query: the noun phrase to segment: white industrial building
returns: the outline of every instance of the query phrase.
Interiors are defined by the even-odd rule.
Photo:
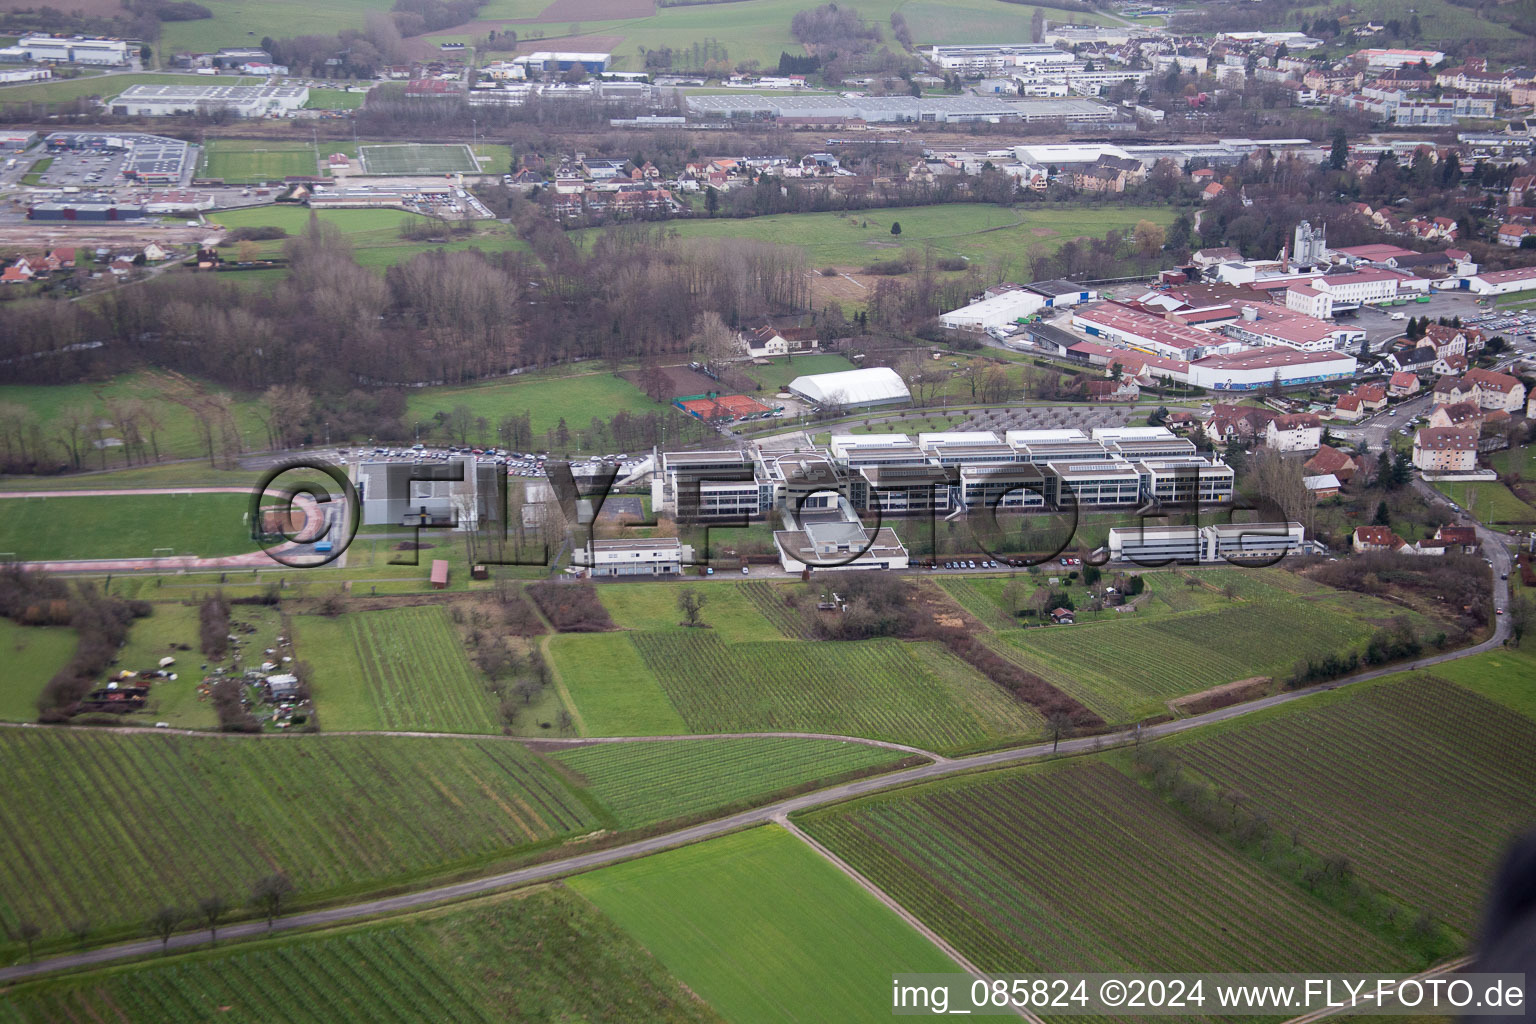
[[[585,548],[574,553],[573,563],[589,567],[592,577],[602,577],[676,575],[681,574],[685,562],[691,561],[691,549],[676,538],[658,538],[635,539],[591,539]]]
[[[1265,561],[1302,550],[1305,535],[1303,525],[1295,521],[1207,526],[1158,526],[1144,525],[1110,528],[1108,536],[1108,553],[1111,561],[1133,561],[1154,565],[1175,561],[1186,563],[1232,561]]]
[[[1499,271],[1485,272],[1473,275],[1467,279],[1467,289],[1478,295],[1499,295],[1528,290],[1536,289],[1536,266]]]
[[[940,316],[941,324],[949,329],[988,330],[1007,325],[1045,309],[1063,308],[1092,300],[1098,293],[1073,282],[1058,280],[1032,282],[1025,286],[1005,285],[989,290],[980,300]]]
[[[858,407],[909,403],[912,395],[898,373],[888,367],[872,367],[853,370],[802,376],[791,381],[787,388],[792,394],[819,406]]]
[[[79,37],[56,37],[43,34],[31,34],[20,38],[12,49],[25,54],[25,59],[40,62],[65,63],[111,66],[126,65],[129,60],[129,44],[123,40]]]
[[[974,73],[986,73],[1014,67],[1036,67],[1073,64],[1075,58],[1071,53],[1048,44],[1015,44],[936,45],[929,48],[929,57],[937,65],[946,70]]]
[[[309,88],[301,85],[272,85],[251,86],[178,84],[174,85],[132,85],[110,103],[112,113],[131,116],[166,116],[207,111],[228,110],[242,117],[257,117],[289,113],[303,108],[308,100]]]

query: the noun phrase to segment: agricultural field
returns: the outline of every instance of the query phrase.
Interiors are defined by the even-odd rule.
[[[554,754],[553,758],[575,774],[575,781],[591,790],[614,815],[620,827],[634,827],[668,819],[681,818],[748,801],[761,802],[776,793],[849,774],[870,773],[903,759],[901,753],[872,745],[831,740],[750,737],[737,739],[596,744]]]
[[[1321,855],[1348,856],[1359,879],[1399,900],[1409,913],[1424,912],[1470,936],[1493,868],[1509,840],[1536,821],[1536,721],[1472,692],[1438,679],[1420,677],[1331,694],[1328,699],[1265,713],[1263,719],[1176,741],[1169,748],[1193,774],[1225,789],[1241,790],[1253,812],[1266,816],[1278,832],[1296,830],[1303,845]]]
[[[560,694],[570,708],[579,734],[589,736],[680,735],[691,731],[626,633],[565,634],[547,638],[545,647]]]
[[[441,604],[384,610],[348,613],[332,618],[302,615],[295,623],[298,657],[309,663],[313,671],[312,688],[318,716],[327,730],[399,730],[478,733],[499,731],[495,700],[482,673],[471,663]]]
[[[1050,252],[1067,239],[1094,236],[1147,219],[1166,226],[1175,215],[1168,207],[1122,207],[1051,209],[1016,209],[980,204],[947,204],[922,207],[896,208],[844,213],[785,214],[743,219],[700,219],[672,222],[667,227],[683,238],[747,238],[803,248],[812,269],[828,266],[856,269],[877,261],[888,261],[904,254],[920,267],[930,246],[935,257],[964,256],[985,266],[1001,265],[1003,277],[1027,271],[1029,258],[1039,251]],[[899,237],[889,233],[893,222],[902,224]]]
[[[1260,868],[1166,808],[1134,782],[1105,764],[1094,762],[1041,769],[1015,769],[933,784],[808,813],[799,824],[987,971],[1301,971],[1322,963],[1335,970],[1393,969],[1406,966],[1403,956],[1372,933]]]
[[[180,374],[144,369],[99,382],[55,385],[0,385],[0,404],[25,407],[47,444],[47,456],[61,467],[68,463],[68,451],[58,439],[66,431],[64,414],[76,408],[106,419],[113,404],[139,402],[151,407],[157,422],[142,421],[146,455],[165,459],[206,457],[194,408],[212,395],[227,392]],[[243,445],[248,449],[264,447],[266,432],[259,419],[255,402],[235,393],[232,411]],[[125,466],[126,452],[122,446],[93,447],[87,430],[81,449],[82,466],[91,470]],[[52,481],[43,481],[40,489],[55,489]],[[104,439],[115,438],[115,431],[107,429]]]
[[[315,144],[295,141],[263,140],[213,139],[205,144],[198,173],[202,176],[220,178],[229,183],[247,184],[269,182],[281,182],[286,176],[311,176],[320,174],[320,155]]]
[[[256,739],[242,737],[0,729],[0,775],[7,779],[11,795],[0,804],[0,921],[9,934],[19,920],[35,920],[48,939],[61,937],[69,922],[88,918],[99,937],[123,928],[136,932],[150,913],[169,902],[187,906],[214,892],[242,905],[254,881],[277,869],[290,873],[301,901],[332,897],[449,869],[502,860],[522,848],[596,827],[600,816],[546,762],[509,741],[333,736]],[[57,865],[80,866],[60,874]]]
[[[951,750],[998,738],[1032,733],[1039,723],[1033,712],[965,666],[939,673],[909,645],[896,640],[775,642],[726,642],[706,631],[630,633],[630,639],[691,732],[798,731],[853,735],[912,744],[926,749]]]
[[[813,1019],[840,1022],[889,1020],[888,995],[892,971],[949,973],[959,969],[931,943],[801,841],[780,828],[765,826],[606,868],[574,878],[568,883],[641,943],[686,986],[735,1024]]]
[[[492,431],[503,416],[530,413],[532,431],[537,435],[555,429],[563,418],[573,433],[584,428],[594,416],[605,420],[621,410],[636,414],[664,411],[670,407],[654,402],[635,385],[621,377],[595,369],[589,372],[559,375],[555,373],[522,375],[509,381],[463,386],[414,389],[407,399],[406,419],[428,422],[437,413],[448,413],[460,405],[467,406],[474,417],[485,417]],[[473,437],[469,440],[494,442],[494,437]]]
[[[479,166],[468,146],[463,144],[435,144],[404,143],[383,145],[362,145],[358,149],[367,174],[439,174],[455,172],[478,173]]]
[[[6,667],[0,675],[0,719],[11,721],[34,721],[38,714],[36,699],[49,679],[67,664],[75,652],[77,637],[74,630],[62,627],[32,626],[20,625],[0,617],[0,659]]]
[[[645,1020],[675,1024],[704,1024],[720,1018],[686,991],[647,951],[583,899],[561,888],[540,888],[377,924],[181,955],[165,963],[146,963],[12,988],[0,1006],[0,1024],[41,1024],[52,1021],[126,1019],[178,1024],[218,1019],[233,1024],[292,1024],[322,1020],[336,1024],[410,1024],[430,1020],[485,1024],[505,1020],[576,1020],[604,1024]]]
[[[1505,649],[1476,655],[1435,666],[1433,670],[1435,677],[1448,680],[1536,721],[1536,669],[1536,645],[1528,641],[1522,649]]]
[[[249,500],[247,494],[206,494],[31,497],[6,497],[0,500],[0,551],[23,561],[123,558],[144,558],[171,553],[206,557],[239,554],[258,550],[247,523]]]
[[[688,628],[680,626],[682,615],[677,606],[677,596],[684,588],[674,583],[626,583],[597,585],[596,592],[616,625],[624,629],[653,630]],[[720,581],[694,588],[705,601],[699,619],[722,638],[732,641],[763,641],[784,639],[784,635],[745,595],[745,585]]]
[[[1405,612],[1372,597],[1325,590],[1317,595],[1230,601],[1217,597],[1219,604],[1179,614],[1150,617],[1132,614],[1115,621],[1003,631],[991,642],[1000,653],[1037,672],[1111,722],[1126,722],[1166,712],[1166,701],[1207,688],[1255,676],[1287,677],[1304,658],[1361,649],[1376,629]],[[1420,632],[1429,624],[1423,617],[1408,614]],[[1216,596],[1196,591],[1190,598],[1205,603]],[[1177,586],[1166,590],[1166,597],[1178,601]]]
[[[258,45],[258,41],[280,27],[283,34],[294,36],[313,33],[335,33],[343,29],[362,29],[367,10],[378,9],[365,0],[280,0],[254,5],[237,0],[212,0],[204,4],[214,15],[212,19],[166,22],[158,47],[160,54],[167,55],[182,51],[213,52],[222,46],[239,45]]]

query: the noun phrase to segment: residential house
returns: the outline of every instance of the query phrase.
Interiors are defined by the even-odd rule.
[[[1475,469],[1479,442],[1479,430],[1454,427],[1426,427],[1417,431],[1414,437],[1412,459],[1412,464],[1424,472],[1469,472]]]
[[[1477,551],[1479,544],[1476,528],[1469,526],[1442,526],[1436,531],[1435,539],[1445,545],[1447,549],[1453,551],[1458,550],[1464,554],[1473,554]]]
[[[1349,393],[1336,398],[1333,414],[1334,418],[1354,422],[1362,418],[1364,414],[1361,401],[1355,393]]]
[[[1210,442],[1222,444],[1252,442],[1265,436],[1267,427],[1271,420],[1277,418],[1277,414],[1268,409],[1224,403],[1217,403],[1203,425],[1203,430]]]
[[[1452,404],[1463,401],[1472,396],[1475,387],[1469,382],[1464,382],[1460,377],[1442,376],[1436,382],[1432,395],[1432,405]]]
[[[1359,460],[1343,451],[1328,445],[1321,445],[1316,453],[1303,466],[1304,473],[1315,476],[1330,475],[1338,479],[1340,483],[1346,485],[1350,483],[1361,468]]]
[[[1236,261],[1241,261],[1244,257],[1239,250],[1229,247],[1217,247],[1198,250],[1191,255],[1191,262],[1198,268],[1203,270],[1226,263]]]
[[[1389,380],[1388,389],[1389,395],[1393,397],[1404,397],[1413,395],[1420,390],[1420,383],[1418,378],[1413,372],[1400,371],[1393,374]]]
[[[1484,416],[1482,409],[1473,401],[1463,401],[1455,403],[1435,406],[1429,417],[1428,426],[1437,428],[1452,427],[1470,430],[1480,430]]]
[[[1512,413],[1520,411],[1526,403],[1526,386],[1516,378],[1507,374],[1479,368],[1468,370],[1462,379],[1464,384],[1470,382],[1473,388],[1472,397],[1482,409],[1489,410],[1497,409]]]
[[[1362,408],[1367,414],[1378,412],[1385,408],[1387,404],[1386,388],[1378,384],[1365,384],[1357,387],[1353,392],[1360,400]]]
[[[1509,247],[1519,247],[1526,236],[1531,235],[1536,235],[1536,227],[1529,225],[1517,223],[1504,223],[1499,226],[1496,233],[1495,240],[1499,245]]]
[[[1136,401],[1139,397],[1140,388],[1133,380],[1099,380],[1089,381],[1086,386],[1088,398],[1093,401],[1114,402]]]
[[[75,266],[76,256],[76,248],[67,246],[52,249],[43,262],[49,271],[56,271],[66,269],[71,269]]]
[[[1204,187],[1201,193],[1201,202],[1207,202],[1213,200],[1221,196],[1225,189],[1221,183],[1213,182]]]
[[[1358,554],[1372,552],[1399,552],[1407,547],[1406,542],[1388,527],[1382,526],[1358,526],[1352,535],[1351,546],[1353,551]]]
[[[1265,446],[1284,452],[1316,451],[1320,447],[1321,433],[1321,421],[1317,416],[1306,413],[1281,415],[1269,421],[1265,433]]]

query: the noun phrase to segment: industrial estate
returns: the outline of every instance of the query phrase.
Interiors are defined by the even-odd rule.
[[[0,772],[0,1022],[871,1021],[898,1014],[1118,1015],[1110,1003],[1039,1003],[1025,979],[1342,973],[1417,983],[1534,976],[1530,892],[1536,818],[1536,26],[1522,4],[1014,2],[351,0],[329,4],[95,0],[76,9],[0,3]],[[1302,1000],[1254,1008],[1248,1019],[1344,1020],[1367,1006]],[[1369,1010],[1450,1020],[1459,1008],[1397,998]]]

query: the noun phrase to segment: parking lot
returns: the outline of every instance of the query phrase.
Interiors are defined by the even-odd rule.
[[[78,187],[84,189],[107,188],[124,183],[123,171],[130,155],[124,150],[57,150],[52,155],[52,163],[39,179],[44,185]]]

